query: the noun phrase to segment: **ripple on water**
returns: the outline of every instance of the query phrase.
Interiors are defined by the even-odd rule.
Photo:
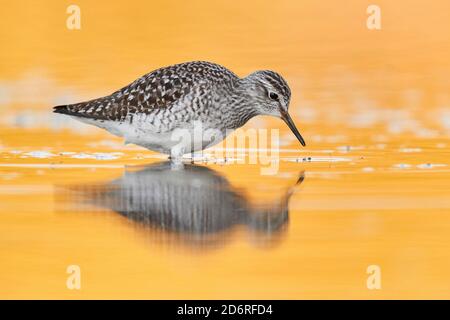
[[[442,167],[446,167],[448,165],[444,164],[439,164],[426,163],[422,164],[416,165],[416,168],[423,169],[430,169]],[[396,164],[392,167],[399,169],[408,169],[414,167],[410,164],[406,164],[402,163],[403,164]]]
[[[422,152],[422,149],[420,148],[400,148],[399,151],[403,153],[415,153]]]
[[[440,164],[424,163],[426,164],[421,164],[417,165],[417,168],[422,169],[430,169],[440,167],[445,167],[448,165],[444,164]]]
[[[343,153],[347,153],[353,151],[366,149],[365,148],[364,146],[354,146],[346,145],[344,146],[339,146],[335,148],[338,150],[338,151]]]
[[[45,159],[46,158],[50,158],[56,156],[56,155],[50,152],[46,151],[32,151],[26,153],[21,156],[23,158],[31,157],[34,158],[41,158]]]
[[[351,158],[339,157],[301,157],[299,158],[283,158],[282,160],[288,161],[291,162],[349,162],[353,160]]]
[[[412,165],[403,163],[399,164],[397,164],[393,165],[394,168],[401,169],[408,169],[412,167]]]
[[[70,157],[76,159],[87,159],[106,160],[114,160],[119,158],[124,154],[116,152],[115,152],[113,153],[76,153],[71,155]]]

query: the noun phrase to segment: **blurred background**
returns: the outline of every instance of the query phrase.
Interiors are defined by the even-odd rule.
[[[424,298],[450,298],[450,191],[449,182],[450,90],[450,2],[444,0],[372,1],[164,1],[0,1],[0,214],[0,298]],[[135,146],[123,146],[122,140],[100,130],[51,113],[51,106],[105,96],[155,68],[192,60],[205,60],[223,64],[241,77],[260,69],[273,69],[285,77],[293,90],[290,110],[308,146],[303,149],[280,120],[262,117],[251,120],[245,128],[280,128],[280,170],[276,176],[262,177],[258,165],[204,164],[207,169],[199,178],[199,197],[184,200],[193,205],[189,221],[180,220],[170,229],[165,216],[145,221],[129,214],[137,209],[110,201],[104,190],[114,190],[125,203],[140,202],[139,210],[156,210],[144,190],[159,190],[178,201],[171,180],[157,174],[154,165],[164,157]],[[82,274],[82,290],[66,289],[67,265],[79,264]],[[366,285],[368,265],[379,265],[382,271],[382,289],[369,290]],[[375,3],[381,10],[381,30],[367,29],[367,7]],[[81,29],[67,29],[67,8],[75,3],[81,10]],[[203,215],[231,203],[240,204],[228,210],[240,215]],[[127,175],[126,165],[149,166],[141,175]],[[219,200],[199,209],[195,204],[205,204],[211,185]],[[192,190],[192,176],[186,173],[179,188]],[[217,224],[198,229],[196,225],[217,219]],[[139,191],[129,200],[130,184]],[[297,183],[304,171],[304,182]]]

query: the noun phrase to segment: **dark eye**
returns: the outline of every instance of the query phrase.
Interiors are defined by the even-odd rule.
[[[270,92],[269,95],[270,99],[274,100],[278,100],[278,94],[274,93],[275,92]]]

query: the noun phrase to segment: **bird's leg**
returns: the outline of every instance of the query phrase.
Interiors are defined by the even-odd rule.
[[[184,164],[181,159],[177,158],[179,159],[171,159],[170,164],[171,171],[172,170],[180,170],[184,169]]]
[[[185,148],[183,144],[181,143],[179,143],[171,148],[170,153],[169,159],[172,160],[180,160],[181,162],[182,157],[186,152],[185,153]]]

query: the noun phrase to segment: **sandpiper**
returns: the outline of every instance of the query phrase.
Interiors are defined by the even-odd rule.
[[[125,143],[131,143],[178,158],[185,154],[205,149],[223,140],[230,132],[242,126],[253,117],[259,115],[269,115],[283,119],[304,147],[305,143],[288,112],[291,93],[287,82],[276,72],[267,70],[257,71],[242,79],[223,66],[211,62],[193,61],[161,68],[144,75],[127,86],[107,96],[79,103],[54,107],[54,112],[69,115],[83,122],[103,128],[115,135],[125,138]],[[206,134],[201,134],[197,141],[182,138],[196,130],[199,125]]]

